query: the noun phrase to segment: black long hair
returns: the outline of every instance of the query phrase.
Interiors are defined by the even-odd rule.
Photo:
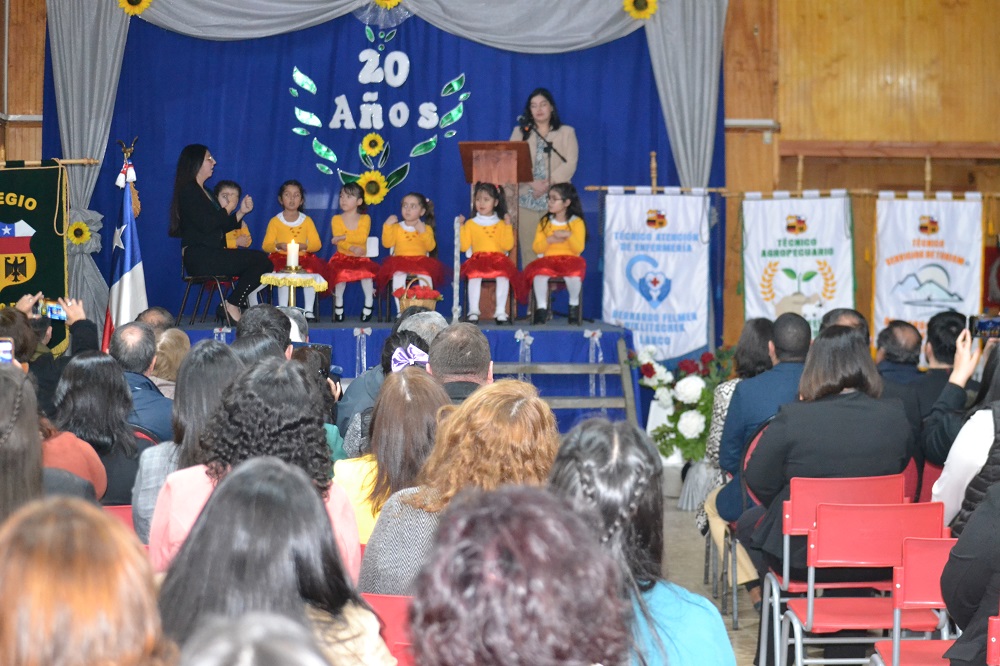
[[[505,198],[502,191],[498,186],[488,182],[476,182],[474,187],[473,196],[473,202],[480,191],[485,192],[497,202],[493,213],[502,220],[508,212]],[[473,216],[477,215],[474,202],[471,214]]]
[[[549,193],[555,192],[562,198],[570,202],[567,209],[567,222],[571,220],[574,216],[578,217],[585,222],[583,214],[582,204],[578,193],[574,186],[570,183],[557,183],[550,186]],[[551,224],[550,215],[547,211],[542,217],[539,223],[540,228],[545,232]],[[585,235],[586,239],[586,226],[584,223]]]
[[[126,420],[133,406],[131,392],[118,362],[110,356],[96,351],[88,351],[73,356],[61,374],[54,396],[55,414],[54,423],[59,430],[68,431],[92,445],[99,454],[120,454],[133,459],[138,453],[133,430]]]
[[[521,116],[527,119],[532,119],[531,106],[531,100],[537,96],[541,96],[547,100],[552,108],[552,112],[550,118],[550,130],[557,130],[562,125],[554,98],[551,92],[547,88],[539,87],[532,91],[527,98],[524,108]],[[522,140],[526,140],[531,132],[525,132],[522,127]]]
[[[181,236],[179,205],[179,194],[181,189],[190,182],[194,182],[209,149],[201,144],[191,144],[184,147],[179,156],[176,169],[173,193],[171,203],[168,233],[172,238]]]

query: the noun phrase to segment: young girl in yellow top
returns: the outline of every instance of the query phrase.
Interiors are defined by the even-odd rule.
[[[364,191],[358,183],[354,182],[343,185],[339,199],[342,214],[333,216],[331,221],[332,233],[331,241],[336,245],[337,250],[327,264],[327,278],[334,287],[334,321],[339,322],[344,321],[344,304],[343,297],[348,282],[359,282],[364,295],[364,307],[360,318],[363,323],[369,321],[372,315],[374,291],[373,280],[378,273],[380,266],[366,256],[367,242],[371,227],[371,218],[366,214],[367,206],[364,201]]]
[[[392,249],[392,255],[383,262],[377,278],[380,288],[384,289],[391,279],[393,291],[405,286],[407,275],[413,274],[430,282],[430,286],[444,281],[445,269],[441,262],[429,255],[436,247],[433,223],[434,218],[433,203],[422,194],[411,192],[403,197],[401,209],[402,218],[400,222],[395,215],[391,215],[384,223],[382,233],[382,246]],[[396,299],[397,313],[399,309],[399,300]]]
[[[551,186],[548,192],[548,212],[538,224],[532,248],[540,257],[524,268],[525,281],[532,285],[536,300],[533,324],[545,324],[547,315],[548,282],[550,277],[564,278],[569,298],[569,323],[582,324],[580,300],[583,279],[586,273],[586,261],[581,257],[586,241],[586,230],[581,203],[575,187],[569,183],[558,183]]]
[[[512,324],[506,309],[511,280],[515,285],[515,291],[519,293],[520,273],[508,255],[514,246],[514,232],[503,196],[495,185],[478,181],[474,188],[475,216],[468,220],[461,216],[460,245],[462,252],[473,251],[471,256],[462,266],[460,275],[468,280],[467,322],[478,323],[480,316],[480,300],[482,279],[493,277],[496,281],[496,302],[494,318],[498,325]]]
[[[299,264],[303,269],[316,274],[325,276],[325,263],[313,254],[321,249],[322,244],[315,226],[311,218],[303,213],[304,207],[304,187],[296,180],[288,180],[282,184],[279,190],[278,200],[283,209],[281,213],[270,220],[261,248],[269,253],[276,272],[285,269],[287,258],[287,244],[293,240],[300,246],[299,257]],[[307,319],[314,319],[313,310],[315,299],[315,288],[308,287],[303,289],[304,295],[304,308]],[[288,290],[279,287],[278,292],[279,306],[288,306]]]

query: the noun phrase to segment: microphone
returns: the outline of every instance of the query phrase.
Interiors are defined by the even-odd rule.
[[[532,118],[530,115],[524,114],[518,115],[517,121],[519,126],[525,134],[525,135],[529,134],[534,124],[533,116]]]

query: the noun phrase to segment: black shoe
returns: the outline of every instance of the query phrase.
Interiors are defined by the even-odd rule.
[[[571,324],[582,325],[582,320],[581,305],[570,305],[568,311],[568,322]]]
[[[216,323],[228,325],[228,314],[224,305],[220,304],[217,308],[215,318]]]
[[[373,308],[367,306],[363,308],[362,313],[360,317],[360,322],[368,322],[371,320],[373,312]]]
[[[343,308],[335,308],[334,312],[333,321],[336,322],[343,322],[344,320]]]
[[[543,325],[546,323],[548,314],[547,309],[539,308],[534,311],[533,322],[532,320],[533,325]]]

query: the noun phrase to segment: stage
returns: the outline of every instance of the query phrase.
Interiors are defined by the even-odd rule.
[[[516,321],[513,326],[495,326],[485,321],[481,327],[489,342],[493,361],[497,363],[614,363],[618,362],[617,343],[623,338],[627,348],[633,349],[632,331],[602,322],[586,322],[581,326],[568,325],[564,319],[557,318],[542,326],[529,326],[526,321]],[[364,370],[379,363],[383,344],[391,331],[392,324],[371,322],[362,325],[358,320],[332,324],[328,321],[310,322],[309,341],[332,345],[332,362],[343,367],[345,385]],[[618,375],[596,376],[572,376],[530,375],[523,378],[534,384],[543,397],[574,396],[623,396],[621,380]],[[562,432],[581,420],[595,414],[583,410],[560,409],[555,412]],[[216,325],[207,323],[183,327],[193,342],[214,336]],[[608,417],[616,420],[625,418],[623,410],[605,409]],[[635,395],[639,395],[637,375],[633,370],[632,381]],[[233,341],[234,330],[226,333],[227,341]],[[644,424],[644,415],[639,413],[639,422]]]

